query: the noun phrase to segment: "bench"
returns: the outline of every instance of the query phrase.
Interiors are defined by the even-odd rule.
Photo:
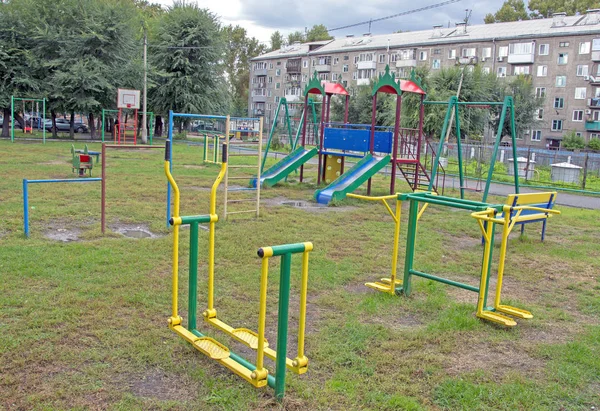
[[[513,208],[524,206],[535,207],[543,209],[553,209],[555,203],[557,192],[543,192],[541,193],[535,193],[513,194],[509,195],[505,204],[509,205]],[[538,210],[522,209],[520,213],[516,210],[511,209],[511,220],[514,220],[514,225],[521,225],[521,236],[524,232],[525,226],[527,224],[541,222],[542,224],[541,241],[544,241],[547,221],[551,214]]]
[[[86,171],[87,170],[91,178],[92,175],[93,161],[91,156],[88,152],[88,148],[86,144],[82,154],[77,151],[79,150],[75,150],[73,144],[71,148],[72,158],[72,172],[78,171],[78,177],[85,177]]]

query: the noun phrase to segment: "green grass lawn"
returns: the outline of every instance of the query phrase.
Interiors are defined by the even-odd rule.
[[[364,283],[389,275],[394,224],[381,204],[347,200],[326,209],[288,207],[281,201],[313,201],[315,166],[307,167],[308,182],[299,186],[292,175],[287,184],[263,191],[261,218],[239,217],[216,223],[216,303],[220,317],[233,326],[257,329],[260,267],[256,251],[261,246],[307,241],[315,243],[310,262],[306,347],[310,371],[300,377],[288,372],[286,398],[281,405],[274,401],[271,389],[256,389],[191,347],[166,326],[171,308],[171,237],[165,223],[165,179],[162,151],[110,151],[107,157],[107,236],[100,233],[100,183],[31,185],[30,192],[31,239],[24,239],[21,179],[70,178],[70,142],[14,143],[0,141],[0,395],[0,409],[279,409],[411,410],[428,409],[548,409],[589,410],[600,405],[600,249],[597,244],[600,212],[561,207],[562,215],[550,219],[545,243],[540,242],[540,226],[527,225],[526,236],[511,235],[503,296],[506,303],[533,311],[534,317],[509,330],[475,318],[476,294],[415,277],[411,297],[394,297],[365,288]],[[480,231],[468,213],[431,206],[420,221],[415,268],[476,285],[481,260]],[[173,173],[182,192],[182,215],[208,213],[209,189],[218,173],[218,166],[201,164],[202,148],[181,143],[175,145]],[[266,336],[275,345],[278,263],[272,258]],[[180,257],[180,314],[187,318],[187,266],[189,230],[182,229]],[[295,341],[300,280],[300,258],[293,259],[290,342]],[[207,232],[200,230],[199,310],[206,306]],[[254,363],[253,354],[214,329],[202,329]],[[117,233],[137,226],[154,233],[154,238],[132,239]],[[373,194],[385,194],[389,180],[377,177]],[[76,241],[62,242],[47,237],[70,236]],[[403,267],[404,247],[400,246],[399,271]],[[405,241],[406,224],[402,225],[401,244]],[[221,214],[223,197],[220,189],[218,210]],[[237,157],[238,164],[256,161]],[[89,144],[90,150],[100,150],[100,144]],[[267,368],[274,373],[274,364],[267,360]],[[296,356],[293,343],[287,356]]]

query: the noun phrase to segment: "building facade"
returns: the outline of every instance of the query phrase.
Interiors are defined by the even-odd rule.
[[[342,82],[350,91],[361,85],[368,85],[373,78],[383,72],[388,64],[396,73],[398,78],[407,78],[414,67],[425,66],[432,72],[458,64],[468,64],[466,70],[478,64],[486,71],[508,80],[513,76],[522,75],[530,76],[537,96],[544,99],[543,107],[535,116],[537,120],[531,130],[523,130],[518,137],[520,144],[558,149],[565,133],[574,131],[585,139],[600,138],[600,10],[589,10],[585,15],[570,16],[560,13],[549,19],[467,26],[462,22],[452,28],[434,27],[430,30],[382,35],[350,36],[335,40],[292,45],[254,58],[251,63],[249,103],[250,115],[264,116],[266,124],[271,124],[280,98],[285,97],[289,103],[302,102],[302,90],[315,70],[322,81]],[[291,116],[299,116],[301,105],[292,105]]]

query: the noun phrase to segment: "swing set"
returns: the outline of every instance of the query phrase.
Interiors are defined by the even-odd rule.
[[[15,114],[15,107],[17,102],[22,102],[23,106],[23,117],[24,125],[23,130],[24,134],[28,133],[33,134],[34,124],[34,114],[36,114],[35,118],[37,118],[37,128],[42,130],[42,135],[43,143],[46,143],[46,130],[45,125],[46,119],[45,115],[46,111],[46,98],[39,99],[33,98],[23,98],[11,96],[11,142],[14,142]],[[27,103],[31,103],[31,112],[29,120],[25,118]],[[42,105],[41,113],[39,108],[40,102]]]

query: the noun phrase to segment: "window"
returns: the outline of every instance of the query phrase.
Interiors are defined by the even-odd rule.
[[[302,82],[307,82],[308,80],[308,75],[304,74],[302,76]]]
[[[533,130],[531,136],[531,141],[541,141],[541,130]]]
[[[316,66],[316,59],[312,59],[312,65],[313,67]]]
[[[267,97],[271,97],[272,95],[272,90],[269,89],[267,92]]]
[[[269,65],[269,69],[273,70],[272,69],[274,68],[273,63],[270,63]]]
[[[359,56],[355,56],[354,59],[354,64],[357,64],[359,60]]]
[[[577,137],[582,137],[582,133],[581,132],[577,132],[575,133]]]
[[[572,121],[577,122],[579,122],[583,121],[584,110],[573,110],[573,114]]]
[[[279,96],[275,96],[275,103],[279,103],[280,97]]]
[[[419,59],[420,61],[424,61],[427,60],[427,52],[425,51],[420,51],[419,54]]]
[[[319,75],[319,79],[325,81],[329,80],[328,79],[328,73],[320,73]]]
[[[511,43],[509,46],[509,54],[512,55],[524,55],[533,54],[534,50],[534,43],[530,42],[527,42],[523,43]]]
[[[340,58],[336,57],[333,59],[333,65],[337,65],[339,63],[339,59]]]
[[[464,48],[463,47],[461,56],[464,57],[474,57],[476,54],[476,48]]]
[[[375,54],[373,53],[361,53],[359,56],[359,60],[360,62],[367,61],[375,61],[374,56],[375,58]]]
[[[566,65],[568,62],[568,53],[559,53],[558,58],[558,62],[556,62],[560,65]]]
[[[355,70],[352,74],[352,79],[355,80],[357,79],[357,73]]]
[[[482,70],[484,74],[490,74],[491,70],[491,68],[489,67],[483,67]]]
[[[331,78],[332,81],[337,81],[338,77],[338,74],[334,73],[332,73]]]
[[[374,77],[375,75],[375,70],[373,69],[360,69],[362,70],[358,70],[358,79],[370,79]]]
[[[515,75],[526,75],[530,74],[530,66],[526,65],[528,66],[514,66],[513,73]]]
[[[577,65],[577,69],[576,76],[588,76],[588,65]]]
[[[343,86],[346,87],[348,86],[348,82],[345,80],[343,80],[342,83]]]
[[[544,87],[537,87],[536,90],[536,97],[538,98],[542,98],[546,96],[546,88]]]
[[[482,58],[491,58],[491,51],[492,51],[491,47],[487,47],[482,49]]]
[[[280,76],[281,74],[281,69],[276,69],[275,74],[275,76]]]
[[[344,56],[343,60],[346,61],[350,60],[349,59],[349,56],[345,55],[347,56]]]
[[[455,59],[456,57],[456,49],[449,49],[448,52],[448,59]]]
[[[435,55],[440,55],[441,53],[441,49],[434,49],[432,54]]]
[[[556,109],[562,109],[564,106],[564,98],[560,97],[555,97],[553,107]]]
[[[278,61],[277,64],[277,66],[280,66],[281,65],[281,61]]]
[[[307,60],[303,60],[303,68],[308,68],[308,65],[309,61]]]
[[[569,42],[560,42],[559,45],[559,47],[565,48],[563,47],[569,47]]]
[[[589,42],[580,42],[579,45],[579,54],[589,54],[591,49],[591,43]]]
[[[579,100],[587,98],[586,97],[586,87],[576,87],[575,90],[575,99],[579,99]]]
[[[406,67],[402,68],[399,68],[398,71],[398,78],[408,78],[410,75],[410,69]]]
[[[539,47],[539,55],[548,55],[549,53],[549,44],[540,44]]]
[[[498,48],[498,56],[501,57],[507,57],[508,55],[508,46],[502,46]]]
[[[552,125],[551,130],[554,131],[561,131],[563,127],[563,120],[552,120]]]
[[[506,67],[498,67],[497,70],[497,77],[506,77],[507,70]]]
[[[385,63],[386,61],[386,55],[384,54],[380,54],[379,57],[379,63]]]
[[[348,64],[344,64],[342,70],[345,73],[349,71],[349,67]]]
[[[398,53],[400,57],[401,60],[415,60],[416,58],[416,50],[414,49],[403,49],[405,50],[400,50]]]
[[[566,80],[567,80],[566,76],[556,76],[556,80],[555,85],[557,87],[566,87]]]
[[[273,78],[274,77],[270,76],[268,78],[268,83],[271,84],[272,84],[273,80]]]
[[[541,120],[543,119],[544,111],[542,108],[540,108],[536,110],[536,114],[535,117],[537,120]]]
[[[390,62],[394,62],[394,63],[401,58],[400,57],[398,54],[392,54],[390,57]]]
[[[319,57],[318,60],[318,64],[321,65],[331,65],[331,56],[325,56],[323,57]]]
[[[441,63],[442,62],[438,59],[433,59],[432,64],[432,69],[436,70],[439,69],[440,69]]]
[[[543,77],[547,76],[547,72],[548,66],[546,65],[541,65],[537,67],[537,76],[539,77]]]
[[[275,85],[275,89],[280,89],[281,85],[278,81]]]

